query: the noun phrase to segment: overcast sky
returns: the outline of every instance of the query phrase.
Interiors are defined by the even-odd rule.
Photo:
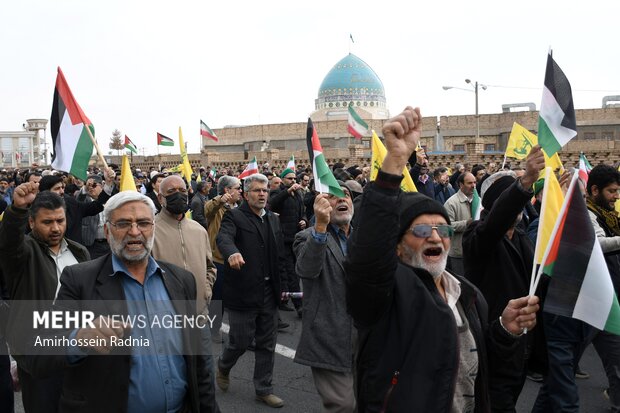
[[[436,1],[268,1],[52,0],[4,1],[0,19],[0,130],[19,130],[27,118],[50,118],[57,65],[61,67],[79,104],[95,126],[99,144],[106,150],[114,128],[120,130],[148,154],[156,153],[156,131],[178,140],[177,129],[181,126],[191,154],[199,151],[199,119],[215,129],[229,125],[304,122],[312,111],[321,81],[334,64],[351,51],[369,64],[382,79],[390,112],[395,115],[406,105],[420,106],[423,115],[473,114],[474,94],[460,89],[443,91],[444,85],[468,88],[465,77],[490,86],[479,94],[480,113],[500,113],[502,103],[534,102],[539,108],[547,53],[551,45],[554,57],[572,83],[575,108],[600,108],[603,96],[620,94],[620,49],[618,45],[619,1]]]

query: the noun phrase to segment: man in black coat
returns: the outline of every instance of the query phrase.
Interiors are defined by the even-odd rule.
[[[300,184],[296,183],[296,177],[295,173],[292,169],[286,168],[281,175],[282,183],[279,188],[270,192],[269,201],[269,209],[279,214],[279,218],[282,225],[282,230],[284,237],[284,251],[286,263],[286,278],[282,280],[282,291],[295,292],[300,292],[300,286],[299,277],[295,270],[296,257],[293,251],[293,244],[297,233],[307,227],[304,200],[304,192]],[[300,318],[302,313],[301,303],[301,299],[291,299]],[[287,311],[292,310],[285,304],[281,304],[280,309]]]
[[[229,210],[224,214],[216,241],[225,263],[223,282],[223,296],[230,323],[229,339],[218,362],[216,377],[216,383],[223,391],[227,391],[230,383],[229,376],[230,371],[255,337],[255,354],[254,385],[257,399],[272,407],[282,407],[284,403],[280,398],[274,395],[272,381],[277,333],[277,306],[280,300],[280,284],[284,266],[282,231],[278,216],[265,209],[268,193],[268,180],[263,174],[254,174],[244,179],[244,202],[237,208]]]
[[[110,198],[104,211],[105,231],[112,253],[97,259],[66,268],[61,275],[61,286],[55,306],[63,311],[90,311],[94,313],[94,325],[51,334],[75,339],[78,346],[63,347],[60,355],[35,356],[31,368],[35,374],[44,375],[59,368],[65,371],[58,412],[147,412],[152,411],[219,412],[212,387],[208,383],[208,365],[202,349],[200,330],[181,324],[165,325],[166,321],[177,315],[186,320],[196,315],[196,286],[193,274],[177,266],[153,259],[151,253],[154,236],[154,206],[148,197],[134,191],[124,191]],[[117,317],[134,318],[135,322],[130,327]]]
[[[445,207],[420,193],[401,193],[402,170],[420,138],[421,120],[420,110],[407,107],[404,112],[384,124],[383,132],[386,142],[387,154],[375,181],[366,186],[362,199],[359,224],[352,233],[345,263],[348,309],[358,328],[359,340],[356,363],[358,410],[365,412],[414,412],[489,411],[487,347],[509,357],[516,348],[517,336],[535,325],[538,297],[522,297],[509,301],[499,318],[487,321],[486,302],[477,289],[463,278],[449,274],[445,269],[452,231]]]
[[[22,306],[17,306],[20,300],[30,300],[40,302],[43,309],[44,302],[54,300],[60,286],[59,275],[66,266],[90,259],[88,252],[84,247],[65,237],[66,220],[64,200],[59,196],[49,191],[38,193],[38,183],[26,183],[17,187],[14,192],[12,205],[6,210],[0,230],[0,265],[11,307],[7,330],[7,340],[18,363],[18,373],[22,388],[24,407],[27,413],[35,412],[50,413],[56,412],[61,389],[62,379],[61,371],[44,378],[35,378],[28,367],[28,360],[22,346],[24,340],[29,335],[24,328],[24,320],[32,320],[32,315],[26,317]],[[25,235],[27,224],[31,230],[30,234]]]
[[[545,165],[542,149],[536,145],[531,151],[526,160],[526,173],[517,180],[513,171],[503,171],[493,174],[483,182],[481,191],[483,209],[480,220],[471,223],[463,235],[463,254],[465,274],[466,278],[479,288],[489,305],[489,319],[498,318],[511,297],[528,296],[534,256],[534,247],[526,233],[518,226],[524,206],[534,197],[532,187]],[[514,411],[526,377],[527,338],[532,339],[532,334],[520,339],[520,349],[511,359],[505,359],[490,352],[490,388],[493,411],[510,412]],[[542,329],[534,333],[540,334]]]

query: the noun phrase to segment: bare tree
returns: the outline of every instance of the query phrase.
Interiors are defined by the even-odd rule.
[[[120,151],[124,149],[124,142],[121,136],[121,132],[117,129],[115,129],[110,140],[109,148],[117,151],[117,156],[120,155]]]

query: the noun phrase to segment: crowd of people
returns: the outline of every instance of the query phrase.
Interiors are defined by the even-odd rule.
[[[544,154],[536,145],[519,168],[499,168],[495,165],[432,165],[419,144],[422,117],[418,108],[408,108],[384,124],[382,131],[388,153],[372,183],[369,165],[330,164],[341,190],[331,194],[314,192],[312,170],[308,167],[277,169],[264,164],[260,172],[239,180],[240,170],[224,169],[211,176],[211,167],[198,169],[190,182],[167,170],[133,171],[137,191],[119,191],[120,171],[114,167],[90,169],[85,182],[62,172],[45,169],[0,171],[0,413],[13,412],[14,392],[20,386],[25,412],[219,412],[215,388],[225,393],[234,384],[230,372],[248,349],[255,353],[253,380],[256,400],[276,409],[285,405],[273,383],[277,334],[289,327],[279,312],[295,312],[303,326],[294,361],[309,367],[322,404],[315,409],[330,412],[514,412],[527,376],[542,383],[533,412],[579,412],[579,399],[575,378],[584,349],[592,342],[602,361],[610,385],[605,391],[613,411],[620,412],[620,338],[574,319],[543,313],[547,284],[543,279],[534,296],[529,291],[540,208]],[[620,286],[620,220],[614,208],[620,186],[620,172],[610,165],[597,165],[582,190],[617,293]],[[69,345],[59,354],[31,354],[23,343],[31,340],[22,327],[19,301],[55,302],[55,308],[92,311],[97,317],[94,325],[56,332],[83,344]],[[106,324],[114,311],[104,303],[122,300],[121,313],[128,315],[182,314],[207,320],[191,331]],[[153,341],[153,354],[118,350],[112,342],[126,338],[148,337]],[[402,172],[407,166],[418,192],[401,191]],[[222,354],[212,354],[213,343],[222,344]],[[475,206],[479,193],[483,210],[478,217]],[[224,332],[222,321],[225,312],[229,328]],[[570,170],[559,181],[565,186]],[[13,375],[10,355],[17,362]]]

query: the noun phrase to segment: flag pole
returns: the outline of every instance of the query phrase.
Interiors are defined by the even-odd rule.
[[[537,266],[537,259],[541,245],[541,239],[540,234],[541,228],[541,223],[546,224],[539,218],[535,249],[534,254],[533,264],[531,277],[530,284],[529,295],[533,295],[533,287],[536,280]],[[543,190],[543,194],[541,206],[541,216],[544,216],[544,212],[546,207],[547,199],[548,187],[549,179],[550,167],[545,167],[545,178]]]
[[[104,158],[96,140],[93,135],[91,130],[89,126],[85,125],[89,136],[96,149],[99,159],[103,165],[106,170],[108,166],[108,165]]]
[[[506,157],[507,159],[506,153],[504,156],[501,170],[503,170],[506,162]]]

